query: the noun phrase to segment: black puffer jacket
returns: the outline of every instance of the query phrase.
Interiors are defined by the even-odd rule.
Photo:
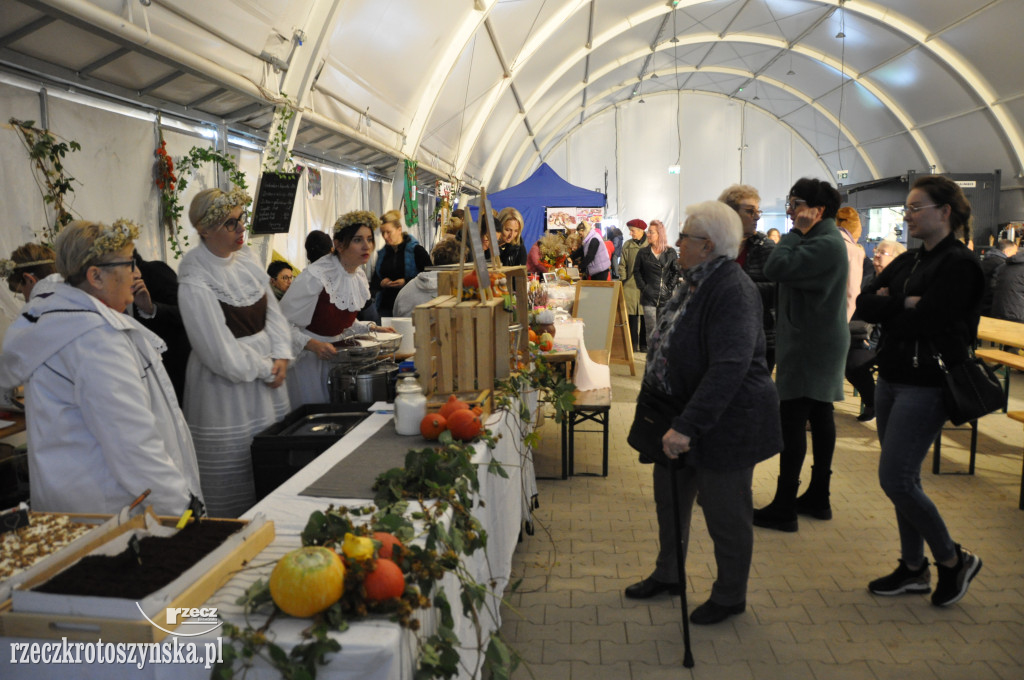
[[[678,269],[676,252],[672,247],[667,248],[660,256],[655,255],[649,244],[639,251],[634,266],[634,270],[637,286],[640,291],[640,302],[642,306],[651,306],[660,309],[670,300],[681,275]]]
[[[767,348],[774,348],[776,344],[776,334],[777,284],[766,277],[764,273],[765,264],[776,243],[760,232],[755,232],[746,241],[746,258],[742,268],[756,285],[762,301],[763,323]]]

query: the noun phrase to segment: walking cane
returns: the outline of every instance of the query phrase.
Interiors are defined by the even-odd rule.
[[[686,593],[685,557],[682,548],[682,532],[680,524],[680,505],[677,472],[684,467],[684,461],[681,457],[671,461],[669,467],[672,483],[672,494],[674,525],[674,532],[675,548],[680,589],[684,650],[683,666],[687,668],[695,667],[691,648]]]

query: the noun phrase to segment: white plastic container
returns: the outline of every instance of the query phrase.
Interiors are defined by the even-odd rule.
[[[396,432],[401,435],[420,435],[420,425],[426,414],[426,399],[415,373],[406,373],[401,376],[396,389],[396,395],[394,403],[394,412]]]

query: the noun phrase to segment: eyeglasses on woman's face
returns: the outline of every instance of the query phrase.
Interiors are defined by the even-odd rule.
[[[688,239],[702,240],[703,241],[709,240],[709,237],[701,236],[692,234],[684,233],[680,233],[677,241],[677,245],[682,245]]]
[[[740,212],[755,218],[759,217],[763,214],[761,210],[757,208],[750,206],[740,206]]]
[[[118,261],[103,263],[99,263],[92,265],[98,267],[103,268],[107,268],[121,266],[129,266],[132,272],[134,273],[136,269],[136,264],[135,260],[126,260],[124,261]]]
[[[247,222],[248,216],[244,211],[239,217],[227,219],[222,225],[226,232],[236,232],[244,230]]]
[[[808,203],[806,200],[798,198],[787,197],[785,204],[785,208],[787,211],[795,209],[802,205],[807,207]]]
[[[942,204],[928,204],[926,205],[909,205],[897,210],[898,214],[905,218],[908,214],[913,215],[927,208],[933,208],[938,207]]]

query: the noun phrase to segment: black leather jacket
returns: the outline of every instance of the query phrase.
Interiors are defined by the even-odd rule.
[[[677,255],[675,250],[669,246],[660,256],[655,255],[649,244],[639,251],[634,266],[634,270],[637,286],[640,291],[640,301],[642,306],[652,306],[660,309],[669,301],[679,280],[680,274],[677,263]]]

